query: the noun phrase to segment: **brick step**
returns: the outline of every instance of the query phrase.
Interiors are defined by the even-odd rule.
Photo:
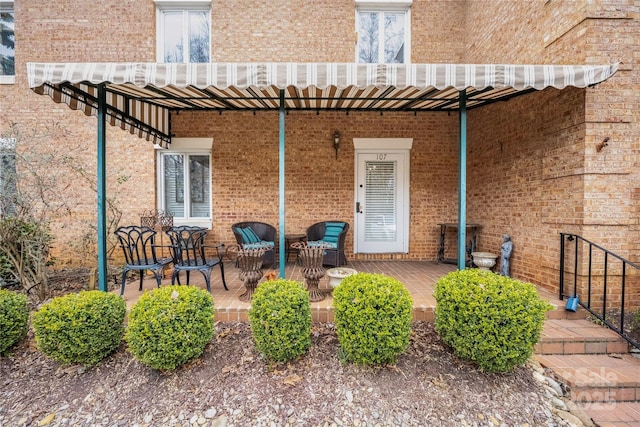
[[[567,319],[572,320],[585,319],[589,313],[585,310],[579,307],[576,312],[569,311],[565,309],[565,306],[560,304],[566,303],[566,301],[555,301],[557,302],[549,301],[556,308],[547,312],[546,313],[546,319],[552,319],[556,320]]]
[[[571,399],[575,402],[589,403],[640,402],[640,360],[629,353],[614,356],[605,354],[573,355],[535,355],[542,367],[552,369],[557,379],[568,387]]]
[[[569,320],[549,319],[545,323],[541,338],[535,349],[535,353],[547,355],[557,354],[561,355],[578,354],[604,354],[627,353],[629,349],[628,343],[615,332],[607,328],[583,319],[577,320]]]
[[[239,321],[244,322],[248,321],[248,304],[237,303],[229,307],[215,307],[215,317],[216,321],[229,322]],[[331,306],[325,306],[318,304],[312,304],[311,311],[313,322],[334,322],[334,308]],[[414,305],[412,312],[412,320],[417,321],[422,321],[435,322],[435,311],[433,307],[422,305],[415,307]]]
[[[636,427],[640,426],[640,402],[615,402],[597,403],[589,402],[577,404],[584,413],[591,418],[596,425],[601,426],[632,427]]]

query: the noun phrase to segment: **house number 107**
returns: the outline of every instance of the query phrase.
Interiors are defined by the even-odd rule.
[[[386,160],[386,158],[387,154],[376,154],[376,159],[379,160]]]

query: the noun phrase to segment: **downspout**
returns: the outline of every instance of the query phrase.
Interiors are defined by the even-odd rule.
[[[96,184],[97,190],[97,222],[98,284],[101,291],[108,291],[107,282],[107,261],[106,257],[107,249],[106,243],[107,239],[106,234],[106,85],[103,83],[97,86],[98,93],[97,118],[97,180]]]
[[[460,151],[459,156],[459,184],[458,193],[459,197],[458,204],[458,270],[464,270],[466,265],[466,171],[467,143],[466,139],[467,135],[466,122],[466,100],[467,96],[466,89],[460,91],[459,104],[459,147]]]
[[[279,266],[280,278],[285,278],[285,221],[285,113],[284,90],[281,89],[279,96],[279,164]]]

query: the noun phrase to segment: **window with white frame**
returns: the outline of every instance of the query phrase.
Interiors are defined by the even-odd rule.
[[[175,225],[195,225],[211,228],[211,205],[212,201],[211,192],[211,138],[173,138],[171,150],[158,150],[158,208],[173,216]]]
[[[356,31],[358,35],[356,51],[356,63],[410,63],[410,0],[392,0],[382,1],[370,0],[366,1],[356,0]]]
[[[182,63],[203,63],[210,62],[210,41],[211,27],[210,0],[195,0],[191,1],[169,0],[155,0],[157,8],[157,58],[158,62]]]
[[[16,206],[17,188],[16,181],[17,177],[16,172],[16,138],[0,138],[0,216],[4,217],[14,215],[16,211]]]
[[[14,10],[14,1],[0,0],[0,84],[11,84],[15,82],[15,44],[14,21],[15,17]]]

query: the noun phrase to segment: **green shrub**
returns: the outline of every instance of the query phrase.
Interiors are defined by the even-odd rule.
[[[438,280],[435,291],[436,304],[436,329],[445,343],[451,347],[459,357],[473,361],[483,370],[494,372],[509,372],[529,359],[540,336],[545,319],[545,312],[553,307],[539,297],[533,285],[493,273],[476,269],[468,269],[451,273]]]
[[[214,304],[211,295],[205,290],[191,286],[168,286],[144,293],[130,310],[128,324],[125,336],[129,349],[136,359],[154,369],[167,370],[174,369],[201,355],[214,334]]]
[[[395,363],[397,356],[404,352],[409,344],[413,303],[408,291],[398,280],[381,274],[361,273],[344,278],[333,293],[337,334],[345,360],[361,364],[374,364]]]
[[[0,354],[2,354],[9,348],[23,338],[28,331],[28,325],[29,311],[26,296],[4,289],[0,289]]]
[[[37,347],[44,353],[55,360],[66,364],[77,363],[87,366],[95,365],[105,357],[117,349],[121,342],[124,332],[124,319],[126,312],[126,304],[122,298],[114,294],[95,290],[93,291],[84,291],[55,298],[35,312],[32,320]]]
[[[305,353],[311,344],[311,326],[312,320],[308,293],[299,282],[281,279],[262,283],[257,288],[253,296],[249,316],[252,334],[258,350],[266,359],[278,362],[287,361]]]

